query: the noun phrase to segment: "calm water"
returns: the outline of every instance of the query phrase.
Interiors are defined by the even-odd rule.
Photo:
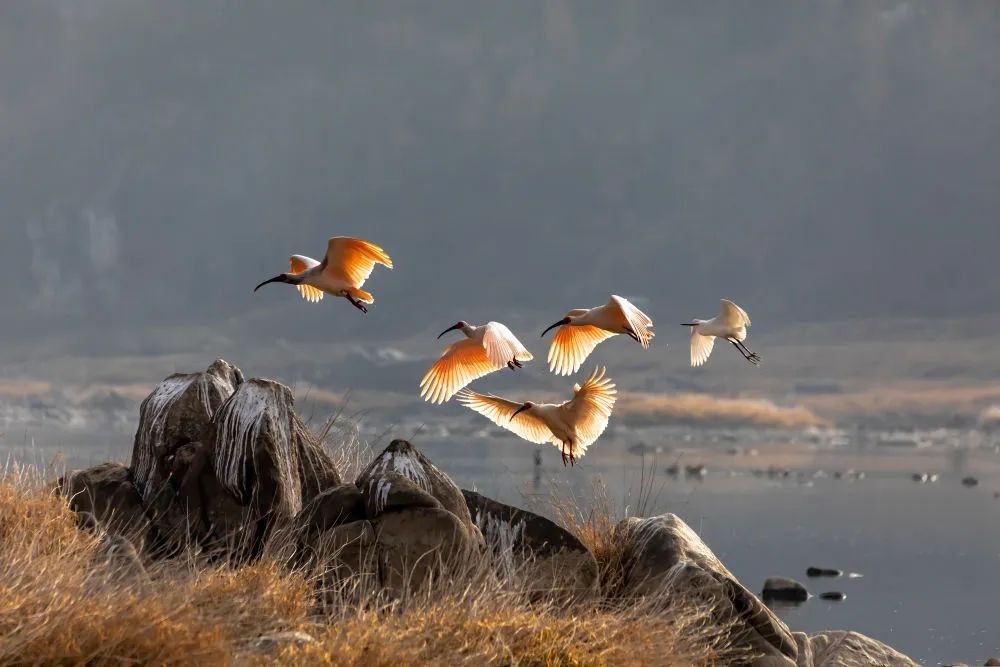
[[[1000,456],[993,447],[972,452],[939,446],[926,450],[755,444],[756,455],[731,452],[733,441],[704,445],[686,435],[673,452],[665,435],[666,453],[643,457],[626,452],[628,438],[620,434],[601,442],[575,468],[563,469],[556,448],[541,447],[542,465],[536,472],[533,446],[505,437],[414,438],[423,451],[460,484],[515,505],[538,508],[554,486],[588,504],[596,480],[606,485],[616,510],[636,503],[642,465],[656,470],[652,502],[647,513],[675,512],[694,528],[745,586],[757,592],[767,576],[790,576],[805,583],[813,595],[826,591],[846,592],[847,600],[837,603],[812,598],[802,606],[778,610],[793,630],[853,629],[875,637],[903,651],[922,664],[961,662],[979,664],[1000,652],[1000,501],[992,496],[1000,487]],[[29,434],[6,434],[0,452],[34,462],[48,462],[56,452],[64,452],[69,466],[87,465],[107,459],[128,460],[132,433],[125,426],[119,432],[97,436],[36,431]],[[670,477],[665,468],[679,459],[682,464],[705,463],[709,472],[702,478]],[[863,574],[862,578],[807,579],[804,571],[810,564]],[[940,472],[939,481],[920,485],[909,478],[914,471]],[[769,466],[789,467],[789,478],[771,477],[759,472]],[[833,478],[833,471],[865,470],[864,479]],[[960,484],[966,475],[975,475],[980,483],[971,489]]]

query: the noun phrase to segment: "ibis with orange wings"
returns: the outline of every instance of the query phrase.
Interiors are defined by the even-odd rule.
[[[277,282],[295,285],[303,298],[310,302],[318,302],[327,294],[337,297],[343,297],[362,312],[368,313],[366,305],[374,303],[374,296],[360,288],[370,276],[377,263],[392,269],[393,264],[388,254],[380,247],[368,241],[349,237],[333,237],[328,240],[326,252],[322,262],[303,255],[291,255],[290,260],[290,272],[281,274],[259,284],[254,291],[267,284]]]

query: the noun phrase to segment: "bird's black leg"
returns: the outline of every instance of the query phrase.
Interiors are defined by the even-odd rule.
[[[346,298],[350,301],[352,305],[360,310],[364,313],[367,313],[368,311],[367,307],[359,300],[356,299],[349,295],[346,295]]]
[[[517,367],[518,368],[523,368],[523,366],[521,362],[515,358],[512,361],[513,365]]]
[[[562,461],[564,465],[565,466],[566,466],[569,459],[566,452],[566,447],[565,443],[562,443],[561,450]]]
[[[747,360],[754,365],[759,365],[759,357],[755,354],[750,352],[743,347],[740,342],[735,339],[728,339],[741,354]]]
[[[514,362],[510,361],[507,363],[507,367],[511,369],[512,371],[515,370]]]
[[[749,350],[743,341],[738,341],[741,348],[746,354],[746,358],[755,364],[759,364],[760,360],[760,356],[756,353]]]

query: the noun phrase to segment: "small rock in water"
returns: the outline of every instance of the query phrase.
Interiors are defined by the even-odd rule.
[[[844,575],[842,570],[830,568],[824,568],[811,566],[807,568],[806,573],[808,577],[838,577]]]
[[[819,597],[822,599],[832,601],[842,601],[847,598],[845,593],[839,592],[825,592],[820,594]]]
[[[696,476],[701,477],[707,475],[707,466],[700,464],[695,465],[691,465],[685,466],[685,472],[687,476]]]
[[[977,486],[979,482],[977,478],[969,476],[962,479],[962,483],[964,486],[971,487]]]
[[[769,577],[765,582],[762,592],[762,596],[765,602],[769,600],[796,602],[805,602],[808,598],[808,592],[805,586],[793,579],[782,577]]]
[[[929,479],[929,475],[926,473],[914,473],[912,476],[913,481],[920,483],[926,483]]]
[[[1000,491],[995,491],[993,494],[994,499],[1000,499]]]

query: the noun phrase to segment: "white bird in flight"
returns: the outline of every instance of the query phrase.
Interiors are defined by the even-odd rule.
[[[457,329],[462,331],[466,337],[449,345],[441,356],[427,372],[421,382],[421,397],[433,403],[442,403],[448,400],[458,391],[474,380],[506,367],[513,369],[522,367],[522,362],[530,361],[534,357],[507,327],[501,323],[492,321],[480,326],[473,326],[464,321],[460,321],[437,336],[439,340],[444,334]]]
[[[716,337],[724,338],[733,344],[750,363],[756,366],[760,364],[760,356],[747,348],[743,342],[747,335],[746,327],[751,325],[750,318],[742,308],[730,300],[721,299],[720,314],[709,320],[694,319],[690,322],[682,325],[691,327],[690,363],[692,367],[700,366],[707,361],[713,349]]]
[[[370,276],[377,263],[393,269],[392,260],[382,248],[365,240],[348,237],[333,237],[328,240],[326,253],[322,262],[303,255],[292,255],[289,260],[291,273],[283,273],[259,284],[254,291],[268,283],[279,282],[295,285],[304,299],[314,303],[323,299],[324,293],[345,298],[361,311],[367,313],[366,305],[374,302],[373,296],[360,288]]]
[[[535,444],[551,443],[560,448],[564,465],[575,464],[576,459],[584,456],[588,447],[594,443],[606,429],[616,398],[617,392],[611,378],[604,378],[605,368],[597,368],[583,384],[575,384],[573,399],[560,404],[538,404],[530,402],[520,403],[496,396],[480,394],[467,389],[457,393],[459,402],[526,440]]]
[[[575,309],[568,312],[566,316],[543,331],[542,336],[553,328],[560,327],[551,344],[548,355],[550,371],[558,375],[568,375],[576,372],[598,344],[610,337],[619,334],[626,334],[641,344],[644,349],[648,349],[650,341],[654,336],[652,320],[628,300],[613,294],[607,304],[589,309]]]

